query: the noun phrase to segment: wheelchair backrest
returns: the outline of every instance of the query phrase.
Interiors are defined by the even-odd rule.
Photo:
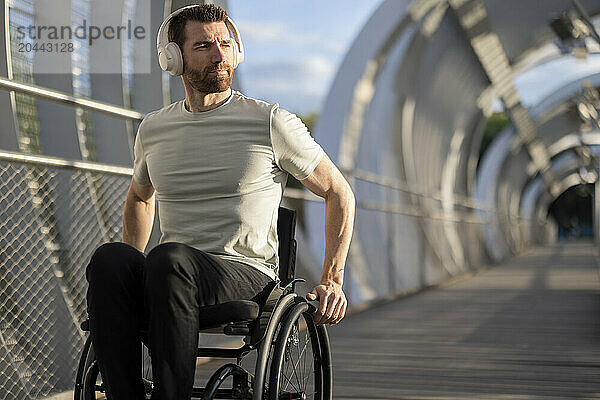
[[[281,281],[281,285],[285,286],[294,279],[295,271],[296,249],[297,246],[295,238],[296,216],[296,211],[279,206],[277,230],[279,245],[278,251],[279,261],[279,277]]]

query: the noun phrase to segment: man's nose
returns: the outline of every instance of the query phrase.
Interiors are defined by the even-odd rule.
[[[226,56],[226,54],[224,50],[218,42],[213,46],[212,58],[213,58],[212,62],[221,62],[225,60]]]

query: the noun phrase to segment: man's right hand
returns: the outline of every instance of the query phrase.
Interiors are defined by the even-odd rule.
[[[312,301],[317,300],[319,301],[319,306],[315,314],[314,321],[316,325],[320,325],[325,324],[334,325],[340,322],[345,316],[347,305],[347,301],[341,285],[332,281],[327,281],[316,286],[311,292],[306,295],[307,299]]]

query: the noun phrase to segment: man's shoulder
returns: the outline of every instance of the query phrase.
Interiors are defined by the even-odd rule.
[[[237,97],[237,101],[249,114],[254,111],[258,114],[262,114],[267,119],[271,125],[279,126],[282,129],[291,129],[302,128],[307,129],[303,122],[297,115],[285,109],[280,107],[279,103],[270,103],[266,101],[247,96],[235,90],[233,95]]]
[[[138,134],[144,140],[158,132],[162,131],[161,126],[170,120],[176,118],[176,113],[177,107],[180,107],[180,102],[175,102],[169,105],[147,113],[142,120],[138,128]]]
[[[298,118],[297,115],[281,107],[279,103],[270,103],[266,101],[259,99],[253,98],[236,91],[234,91],[234,95],[238,96],[239,99],[243,102],[249,107],[255,108],[258,110],[263,111],[273,118],[284,120]]]
[[[249,111],[255,111],[261,113],[265,113],[265,115],[269,115],[275,109],[279,107],[278,103],[270,103],[266,101],[248,96],[238,91],[233,90],[233,96],[235,97],[236,103],[243,107]]]
[[[156,110],[150,112],[145,115],[141,123],[146,123],[171,114],[177,110],[180,106],[181,100],[176,102],[175,102]]]

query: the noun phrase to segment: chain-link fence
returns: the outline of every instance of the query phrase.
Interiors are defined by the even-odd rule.
[[[92,253],[103,242],[120,239],[122,205],[130,179],[128,169],[124,168],[100,172],[102,168],[94,164],[74,166],[63,165],[50,159],[45,163],[31,157],[27,160],[0,160],[0,399],[7,400],[42,398],[57,392],[72,389],[79,355],[85,341],[78,324],[86,318],[85,295],[86,287],[85,268]]]

